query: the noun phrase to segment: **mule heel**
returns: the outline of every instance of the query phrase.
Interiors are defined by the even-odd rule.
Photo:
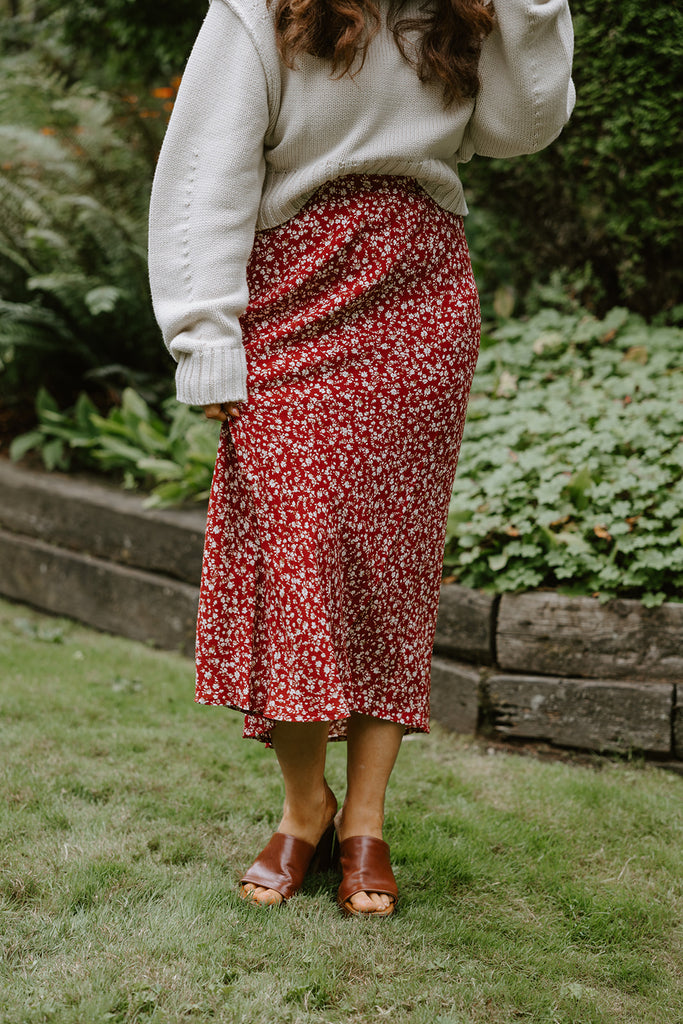
[[[326,829],[317,846],[309,868],[309,873],[322,873],[330,870],[333,866],[336,858],[337,864],[339,856],[334,825],[333,820]]]

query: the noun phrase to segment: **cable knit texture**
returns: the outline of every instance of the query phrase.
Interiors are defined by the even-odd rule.
[[[328,62],[304,54],[293,71],[283,64],[277,52],[272,11],[263,0],[213,0],[188,62],[160,156],[151,200],[149,262],[154,309],[167,346],[177,362],[177,399],[193,405],[247,400],[246,368],[239,321],[249,301],[245,270],[257,231],[275,227],[292,218],[323,183],[341,176],[362,173],[412,176],[439,205],[457,215],[468,212],[456,166],[474,156],[509,157],[538,151],[555,139],[570,116],[575,98],[570,69],[574,42],[567,0],[496,0],[496,26],[483,45],[480,63],[481,86],[476,99],[444,108],[440,87],[420,83],[413,68],[403,59],[387,27],[371,43],[364,66],[354,76],[332,79]]]

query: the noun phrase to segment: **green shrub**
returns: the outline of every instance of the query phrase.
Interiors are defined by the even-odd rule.
[[[150,96],[144,105],[133,96],[121,102],[88,86],[72,85],[34,54],[26,53],[3,59],[0,82],[0,397],[34,396],[39,386],[48,386],[63,404],[72,401],[85,379],[110,374],[144,380],[170,376],[170,366],[152,312],[147,283],[146,242],[149,188],[165,118],[163,97]]]
[[[72,0],[67,5],[61,0],[53,0],[64,12],[62,38],[76,59],[80,72],[89,78],[105,84],[120,81],[152,83],[165,80],[182,70],[206,11],[206,5],[192,0],[167,0],[162,8],[148,0],[107,0],[103,3],[95,3],[90,0]]]
[[[104,0],[100,4],[87,0],[7,0],[9,10],[0,25],[0,42],[4,40],[6,50],[15,51],[38,48],[66,73],[70,81],[84,80],[103,88],[128,91],[133,83],[137,86],[163,83],[182,70],[208,6],[191,0],[168,0],[162,8],[148,0]]]
[[[564,267],[564,281],[592,308],[602,311],[621,303],[650,317],[679,303],[683,294],[683,67],[683,6],[660,0],[647,4],[632,0],[610,5],[594,0],[577,0],[572,4],[576,38],[574,77],[578,91],[574,115],[557,142],[541,153],[507,162],[476,159],[462,169],[475,213],[480,209],[491,215],[499,232],[485,231],[480,239],[477,223],[471,223],[473,247],[500,276],[497,283],[511,282],[523,297],[532,281]]]

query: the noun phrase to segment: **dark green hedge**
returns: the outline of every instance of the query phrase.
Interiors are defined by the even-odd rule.
[[[162,4],[146,0],[10,0],[9,16],[0,16],[0,56],[32,47],[47,55],[69,80],[86,80],[101,88],[124,91],[143,86],[162,85],[182,71],[197,33],[208,8],[208,0],[167,0]]]
[[[533,279],[544,279],[555,268],[568,268],[584,301],[598,309],[622,303],[649,316],[683,302],[683,6],[672,2],[629,0],[606,4],[603,0],[577,0],[572,4],[576,41],[574,76],[578,93],[574,115],[559,140],[543,153],[510,161],[492,161],[476,158],[462,172],[471,194],[471,205],[493,215],[500,233],[488,258],[513,275],[512,283],[524,294]]]

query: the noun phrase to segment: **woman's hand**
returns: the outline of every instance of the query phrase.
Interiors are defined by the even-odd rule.
[[[238,420],[240,417],[240,408],[238,403],[223,403],[221,404],[212,404],[203,406],[205,416],[209,419],[215,419],[224,422],[229,418],[232,420]]]

